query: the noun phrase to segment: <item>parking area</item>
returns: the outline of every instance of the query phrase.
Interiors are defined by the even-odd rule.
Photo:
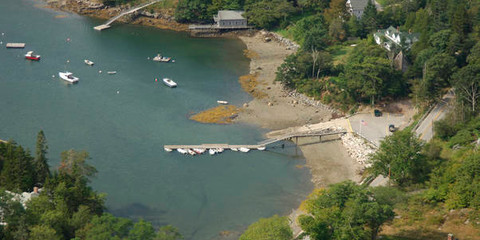
[[[387,136],[393,134],[389,130],[389,125],[393,124],[397,129],[401,129],[407,124],[408,118],[407,120],[403,114],[393,114],[385,112],[382,112],[381,116],[375,116],[373,111],[370,113],[363,113],[357,114],[349,118],[352,130],[368,139],[379,146],[381,140],[382,140]]]

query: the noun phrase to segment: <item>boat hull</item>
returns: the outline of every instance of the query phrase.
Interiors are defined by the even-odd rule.
[[[64,80],[68,82],[69,83],[77,83],[79,80],[79,78],[73,76],[72,73],[68,72],[59,72],[59,77]],[[70,76],[72,77],[69,77]]]

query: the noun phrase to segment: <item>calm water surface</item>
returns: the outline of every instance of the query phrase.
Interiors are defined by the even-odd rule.
[[[217,105],[215,100],[227,100],[238,105],[251,99],[241,89],[237,80],[239,76],[248,73],[249,61],[241,54],[245,47],[239,40],[190,38],[187,34],[129,25],[117,25],[107,31],[97,32],[91,28],[102,21],[67,13],[57,12],[39,7],[40,2],[29,0],[0,0],[0,39],[3,43],[0,47],[0,138],[15,140],[33,150],[37,131],[44,129],[48,140],[50,164],[54,167],[58,165],[60,152],[71,148],[88,151],[99,174],[91,183],[97,191],[107,193],[107,207],[116,215],[152,221],[155,225],[172,224],[180,228],[186,239],[216,239],[221,231],[240,231],[259,218],[288,212],[297,205],[311,189],[308,170],[295,168],[304,160],[295,156],[294,147],[263,152],[253,151],[247,154],[228,152],[215,156],[192,157],[163,151],[163,144],[230,143],[249,144],[262,140],[262,130],[252,126],[240,125],[204,125],[187,120],[190,114]],[[67,85],[57,77],[58,71],[72,71],[81,81],[75,85]],[[157,63],[147,59],[159,52],[177,59],[174,64]],[[154,80],[169,76],[179,84],[179,88],[171,89]],[[43,57],[40,62],[27,61],[22,56],[29,50],[34,50]],[[5,42],[26,42],[26,49],[5,49]],[[95,66],[89,67],[82,62],[85,58],[95,62]],[[105,74],[113,70],[117,71],[116,75]]]

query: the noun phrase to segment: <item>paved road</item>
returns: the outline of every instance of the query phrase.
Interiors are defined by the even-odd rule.
[[[442,100],[437,103],[433,109],[424,119],[418,126],[416,130],[415,130],[417,135],[421,139],[425,141],[430,141],[433,137],[433,126],[434,122],[439,120],[445,117],[448,109],[453,101],[454,97],[453,91],[451,89],[442,99]]]

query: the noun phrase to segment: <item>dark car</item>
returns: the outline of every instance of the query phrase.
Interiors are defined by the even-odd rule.
[[[382,112],[380,110],[376,109],[374,111],[374,116],[377,117],[381,117],[382,116]]]
[[[390,132],[394,132],[398,129],[393,125],[395,124],[390,124],[388,127],[388,128]]]

